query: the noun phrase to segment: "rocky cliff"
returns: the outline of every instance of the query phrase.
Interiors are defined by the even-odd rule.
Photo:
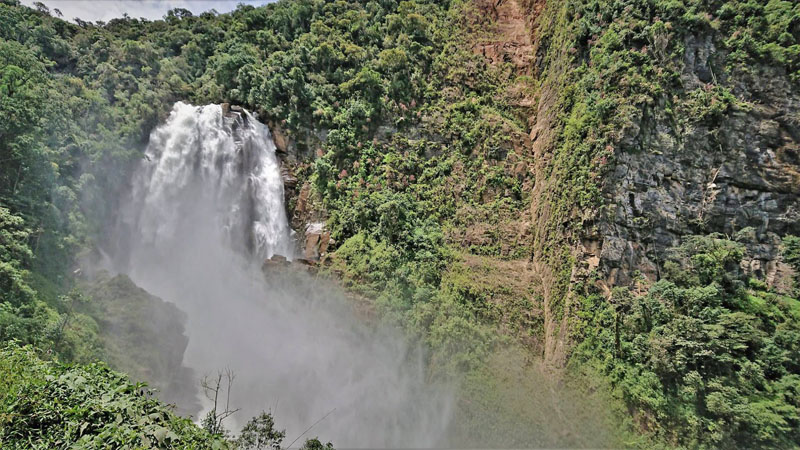
[[[626,4],[520,1],[531,35],[534,55],[527,70],[539,83],[530,117],[530,150],[536,182],[531,193],[532,270],[541,278],[545,318],[545,355],[558,364],[567,347],[569,319],[578,310],[572,299],[596,288],[608,297],[615,286],[629,286],[638,278],[647,284],[659,280],[669,251],[680,244],[686,236],[720,233],[743,243],[748,251],[741,269],[780,292],[790,291],[792,269],[782,261],[781,238],[800,233],[800,110],[796,51],[800,30],[790,7],[780,1],[756,7],[745,2],[716,2],[702,7],[668,3]],[[508,8],[511,1],[491,2],[491,7]],[[508,15],[497,14],[497,21],[507,20]]]
[[[512,110],[518,124],[505,123],[490,111],[480,118],[493,126],[483,131],[485,140],[501,136],[493,155],[473,153],[432,184],[442,182],[455,204],[455,210],[442,215],[447,244],[462,250],[457,268],[484,280],[479,296],[496,305],[505,327],[519,330],[553,365],[564,365],[570,349],[570,319],[578,312],[575,298],[594,290],[609,296],[613,287],[659,281],[668,253],[690,235],[720,233],[744,243],[748,251],[740,270],[762,280],[780,293],[791,288],[793,273],[780,254],[784,236],[800,234],[800,92],[791,42],[800,39],[798,25],[776,19],[779,13],[753,9],[741,2],[719,2],[701,7],[669,4],[607,4],[588,1],[550,2],[539,0],[477,0],[466,6],[463,21],[472,53],[482,58],[484,66],[468,70],[489,75],[500,88],[495,100]],[[270,124],[282,157],[289,211],[303,257],[316,260],[339,247],[325,227],[329,215],[311,181],[315,162],[330,148],[327,131],[309,129],[292,135],[278,123]],[[401,131],[382,125],[373,130],[374,143],[389,143],[398,137],[449,142],[440,117],[421,115],[418,125]],[[480,180],[473,186],[464,183],[466,163],[482,173],[500,173],[517,186],[519,193]],[[500,209],[495,205],[507,199],[526,206]],[[351,176],[347,165],[335,168],[342,182]],[[450,88],[453,102],[462,100],[456,88]],[[513,266],[513,282],[501,275]]]
[[[186,315],[172,304],[150,294],[135,284],[125,275],[111,275],[101,271],[93,280],[84,282],[80,287],[89,300],[81,308],[97,321],[105,360],[114,368],[128,374],[134,380],[147,382],[151,388],[156,389],[164,402],[182,406],[177,410],[182,414],[197,414],[200,409],[196,396],[199,385],[196,374],[189,368],[183,365],[183,359],[188,340],[184,330]]]
[[[720,233],[733,237],[738,235],[749,251],[742,269],[784,292],[790,285],[790,268],[781,260],[781,237],[800,234],[800,98],[797,84],[790,81],[785,70],[764,64],[756,66],[753,73],[728,73],[724,67],[726,51],[717,47],[719,37],[713,34],[688,34],[683,44],[685,49],[680,78],[683,89],[676,95],[689,95],[696,90],[706,90],[718,83],[729,86],[736,103],[714,120],[668,113],[665,99],[641,109],[615,150],[616,163],[603,182],[604,213],[598,224],[598,233],[587,242],[586,255],[599,257],[606,286],[628,284],[638,272],[652,281],[659,279],[664,252],[680,243],[682,235]]]

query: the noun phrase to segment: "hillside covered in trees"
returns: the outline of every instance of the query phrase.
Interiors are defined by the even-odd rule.
[[[126,17],[104,23],[68,22],[43,5],[31,9],[11,0],[0,0],[0,365],[0,448],[254,448],[281,447],[280,414],[256,417],[236,439],[213,419],[198,427],[143,390],[140,380],[161,387],[175,372],[158,348],[182,355],[181,312],[122,278],[87,275],[86,265],[114,243],[109,231],[153,130],[178,101],[246,108],[270,127],[280,159],[288,214],[300,251],[318,273],[344,287],[367,320],[394,325],[423,349],[427,378],[452,383],[456,392],[448,435],[442,445],[506,447],[794,448],[800,439],[800,3],[780,0],[404,0],[283,0],[261,7],[241,6],[227,15],[174,9],[158,22]],[[156,326],[143,317],[151,308],[173,332],[167,342],[152,338]],[[321,441],[310,439],[307,448],[323,448]]]

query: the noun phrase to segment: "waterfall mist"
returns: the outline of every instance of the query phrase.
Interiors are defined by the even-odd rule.
[[[262,410],[273,411],[278,427],[287,429],[287,443],[333,409],[333,412],[308,433],[342,447],[386,446],[417,447],[441,445],[451,416],[451,391],[427,383],[419,349],[409,346],[396,330],[370,326],[355,317],[352,304],[332,285],[306,274],[288,271],[265,277],[260,264],[274,254],[291,256],[293,245],[286,219],[279,165],[268,128],[246,112],[225,114],[220,105],[194,106],[177,102],[166,123],[153,131],[143,164],[134,177],[132,191],[120,218],[117,250],[113,256],[116,271],[127,273],[139,286],[186,311],[189,343],[183,363],[195,370],[199,377],[230,368],[235,374],[230,406],[242,409],[235,417],[237,427]]]

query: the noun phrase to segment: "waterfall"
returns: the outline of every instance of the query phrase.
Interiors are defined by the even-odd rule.
[[[292,257],[291,231],[287,223],[279,164],[268,128],[246,111],[226,113],[220,105],[194,106],[177,102],[166,122],[152,132],[149,145],[121,214],[116,255],[117,270],[128,273],[137,284],[186,312],[189,343],[183,361],[199,375],[211,375],[228,368],[236,374],[231,397],[231,407],[242,408],[230,425],[235,428],[263,410],[274,412],[278,427],[286,429],[288,442],[325,416],[304,438],[317,436],[340,447],[420,447],[440,445],[450,420],[452,397],[449,389],[427,383],[420,349],[408,345],[400,333],[389,327],[369,325],[355,316],[354,306],[334,284],[291,270],[265,276],[260,264],[274,253]]]
[[[134,198],[142,200],[138,225],[142,237],[157,246],[167,243],[181,227],[202,222],[207,225],[216,227],[219,234],[215,239],[223,239],[233,248],[261,259],[267,258],[276,253],[287,256],[290,251],[289,229],[283,203],[283,187],[274,145],[269,130],[246,111],[224,113],[220,105],[197,107],[179,102],[175,106],[166,124],[153,132],[146,153],[149,164],[145,164],[135,183]]]

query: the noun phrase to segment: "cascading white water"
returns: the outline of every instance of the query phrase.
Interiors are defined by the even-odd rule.
[[[390,329],[369,327],[355,317],[352,304],[332,286],[300,273],[265,278],[260,268],[263,259],[273,254],[290,255],[292,246],[283,203],[283,191],[279,168],[268,128],[246,112],[225,114],[219,104],[199,107],[177,102],[167,122],[153,131],[144,161],[134,180],[131,197],[123,211],[117,270],[127,272],[137,284],[186,311],[189,343],[183,362],[201,375],[229,368],[236,374],[230,404],[243,410],[237,414],[237,425],[263,410],[274,412],[278,426],[286,429],[289,442],[330,411],[334,411],[308,433],[343,447],[420,447],[440,445],[449,422],[451,397],[448,390],[426,384],[424,366],[416,349],[409,348],[399,334]]]
[[[189,214],[194,222],[205,222],[218,228],[219,238],[238,251],[249,252],[259,259],[267,258],[276,253],[288,255],[291,247],[289,229],[283,204],[283,187],[274,145],[268,128],[245,111],[225,115],[219,105],[197,107],[179,102],[175,106],[167,124],[154,130],[145,156],[151,164],[145,164],[134,185],[134,198],[140,201],[138,224],[141,237],[158,247],[173,238]]]

